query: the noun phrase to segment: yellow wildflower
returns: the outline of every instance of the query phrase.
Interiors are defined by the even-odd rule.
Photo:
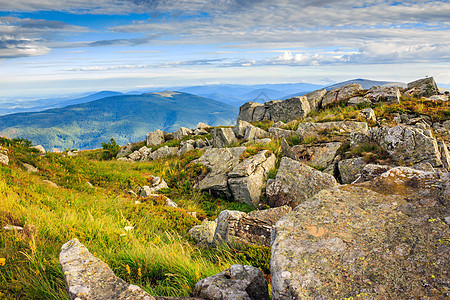
[[[141,277],[142,277],[141,268],[138,268],[138,276]]]
[[[4,266],[6,262],[6,258],[0,258],[0,266]]]
[[[128,275],[132,274],[131,273],[131,271],[129,266],[127,263],[126,268]]]

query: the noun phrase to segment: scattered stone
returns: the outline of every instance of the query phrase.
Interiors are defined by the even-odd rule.
[[[139,193],[141,197],[148,197],[153,194],[157,191],[164,188],[168,188],[168,186],[164,179],[156,176],[152,177],[151,177],[150,181],[151,185],[149,186],[144,186],[140,189]]]
[[[327,91],[322,100],[322,102],[321,106],[323,107],[334,102],[338,102],[342,100],[348,99],[354,96],[359,92],[363,90],[361,85],[359,84],[352,83],[329,91]]]
[[[236,125],[232,129],[234,133],[236,138],[244,138],[246,130],[249,127],[253,127],[253,125],[248,122],[244,121],[238,119]]]
[[[164,132],[163,131],[158,129],[158,130],[153,131],[148,133],[146,138],[147,146],[157,146],[165,142]]]
[[[200,130],[201,128],[201,130],[205,130],[211,127],[207,124],[200,122],[199,122],[196,127],[196,128]]]
[[[303,136],[306,135],[316,135],[322,133],[330,133],[334,132],[342,134],[347,134],[355,132],[359,132],[364,133],[368,131],[368,126],[366,122],[344,121],[337,121],[333,122],[315,123],[311,122],[299,123],[298,130],[297,128],[297,133]]]
[[[128,143],[128,144],[120,148],[120,149],[116,157],[117,158],[125,157],[132,153],[132,150],[135,145],[136,144],[130,143]]]
[[[266,131],[260,128],[254,126],[250,126],[245,129],[244,141],[255,141],[256,139],[265,138],[269,136],[269,133]]]
[[[3,230],[8,231],[23,231],[24,229],[24,228],[20,226],[11,225],[7,225],[3,227]]]
[[[178,151],[178,147],[168,147],[167,145],[165,146],[160,148],[151,153],[151,159],[154,160],[158,160],[172,156],[176,156]]]
[[[434,95],[427,98],[427,99],[431,101],[449,101],[449,96],[447,95]]]
[[[369,121],[376,122],[376,116],[374,110],[371,108],[366,108],[362,110],[361,110],[359,114],[361,117]]]
[[[266,193],[269,204],[272,207],[287,205],[294,207],[301,203],[321,190],[338,185],[334,177],[328,174],[323,173],[319,171],[287,157],[282,157],[279,169],[275,179],[269,179],[267,185]]]
[[[343,184],[347,184],[351,183],[356,180],[359,176],[365,164],[364,159],[363,157],[355,157],[357,158],[352,158],[339,161],[338,163],[338,167],[340,178],[341,183]]]
[[[116,159],[118,160],[116,161],[131,162],[135,162],[133,159],[125,157],[120,157]]]
[[[208,246],[213,244],[214,235],[217,225],[217,221],[210,221],[206,219],[199,225],[197,225],[193,227],[189,230],[189,233],[197,243],[204,246]]]
[[[128,195],[136,197],[139,196],[132,190],[128,190],[127,193]]]
[[[131,285],[127,283],[120,278],[114,275],[113,271],[104,262],[92,255],[86,247],[76,239],[72,239],[62,246],[59,258],[69,298],[70,300],[97,299],[131,299],[154,300],[156,299],[135,285]]]
[[[232,171],[228,173],[228,184],[233,196],[234,200],[257,207],[259,203],[265,181],[268,173],[271,169],[275,168],[276,158],[274,153],[267,157],[268,150],[263,150],[257,154],[244,160],[236,166],[234,167]]]
[[[231,128],[216,128],[211,131],[212,143],[213,147],[220,148],[226,147],[227,146],[233,143],[237,142],[236,136]]]
[[[217,148],[209,149],[198,159],[193,162],[199,163],[207,167],[210,171],[195,187],[203,191],[207,191],[209,190],[217,194],[223,194],[228,197],[231,197],[231,193],[228,187],[228,179],[227,175],[229,171],[233,169],[239,162],[240,157],[246,148],[244,147],[237,147],[233,148]]]
[[[180,127],[177,131],[173,133],[173,138],[176,139],[181,139],[185,136],[187,136],[193,134],[192,130],[185,127]]]
[[[47,153],[46,152],[43,146],[41,145],[38,145],[30,147],[37,150],[38,150],[39,153],[43,154]]]
[[[371,103],[386,102],[390,104],[393,103],[399,103],[401,94],[398,86],[385,87],[381,86],[373,86],[364,97],[364,99],[366,99]]]
[[[145,146],[144,146],[140,148],[140,149],[135,151],[128,156],[129,158],[130,159],[134,161],[148,161],[152,160],[152,149]]]
[[[269,133],[271,137],[277,138],[279,139],[283,138],[287,138],[295,134],[295,131],[289,130],[284,129],[275,127],[270,127],[269,129]]]
[[[195,129],[194,131],[194,135],[198,136],[199,135],[207,135],[208,133],[209,132],[203,129]]]
[[[67,153],[67,156],[72,157],[79,155],[79,152],[77,151],[73,151],[69,150]]]
[[[194,295],[205,299],[236,300],[269,300],[268,285],[261,272],[258,268],[246,265],[232,265],[230,268],[215,275],[204,279],[196,283],[194,291]]]
[[[29,164],[25,163],[23,163],[23,166],[28,173],[37,173],[38,171],[39,170],[35,167]]]
[[[195,149],[193,145],[189,143],[186,143],[178,150],[177,155],[180,156],[184,155],[186,153]]]
[[[86,181],[86,186],[89,188],[94,188],[94,186],[88,181]]]
[[[341,147],[342,143],[340,142],[335,142],[325,143],[317,145],[311,146],[301,145],[297,145],[290,147],[287,142],[283,139],[281,144],[283,152],[283,155],[311,166],[318,169],[322,170],[327,168],[333,161],[336,155],[338,149]]]

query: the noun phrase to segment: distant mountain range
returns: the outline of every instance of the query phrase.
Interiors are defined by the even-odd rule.
[[[97,100],[39,112],[31,112],[6,115],[0,117],[0,134],[9,138],[20,137],[29,139],[35,144],[40,144],[49,150],[53,148],[64,149],[88,149],[99,148],[102,142],[107,142],[112,136],[120,146],[130,142],[144,140],[147,133],[157,129],[161,129],[170,132],[177,130],[180,126],[195,127],[199,121],[212,125],[231,125],[237,117],[238,109],[226,104],[202,97],[186,93],[174,92],[165,92],[163,93],[150,93],[139,95],[123,95],[107,97]]]

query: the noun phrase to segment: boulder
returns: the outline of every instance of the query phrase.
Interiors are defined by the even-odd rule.
[[[213,193],[226,195],[227,197],[231,197],[231,193],[228,187],[228,180],[227,173],[239,164],[240,157],[246,148],[244,147],[237,147],[233,148],[217,148],[209,149],[198,159],[193,162],[199,163],[207,167],[210,171],[205,177],[194,186],[203,191],[212,191]]]
[[[213,147],[220,148],[226,147],[227,146],[237,141],[236,137],[231,128],[216,128],[211,131],[212,143]]]
[[[308,100],[304,95],[299,97],[294,97],[289,99],[283,100],[285,101],[274,102],[268,107],[267,112],[270,118],[264,118],[271,120],[275,122],[280,121],[285,121],[283,122],[289,121],[300,118],[308,114],[311,110]]]
[[[360,104],[369,104],[371,103],[370,100],[364,97],[360,96],[356,96],[349,99],[347,103],[347,106],[354,106]]]
[[[269,136],[269,133],[266,131],[260,128],[254,126],[250,126],[245,129],[244,140],[247,141],[255,141],[256,139],[265,138]]]
[[[207,135],[208,133],[209,132],[203,129],[195,129],[193,134],[196,136],[201,135]]]
[[[145,146],[144,146],[137,150],[135,151],[128,156],[131,160],[136,161],[147,161],[152,160],[152,154],[151,149]]]
[[[322,102],[321,106],[323,107],[327,105],[335,102],[339,102],[343,100],[348,99],[355,96],[358,93],[363,90],[361,85],[359,84],[351,83],[353,84],[348,84],[338,88],[327,91],[322,100]]]
[[[271,268],[273,299],[343,299],[351,296],[357,298],[369,297],[375,299],[405,299],[423,297],[442,299],[448,298],[448,263],[450,259],[450,245],[442,242],[444,237],[450,234],[449,226],[443,221],[448,214],[448,207],[443,200],[445,196],[444,187],[450,181],[445,177],[448,173],[441,175],[404,168],[393,168],[375,179],[362,184],[341,186],[321,191],[311,198],[301,204],[277,222],[272,234],[271,253]]]
[[[189,135],[193,134],[192,130],[188,128],[184,127],[180,127],[177,131],[172,134],[173,138],[176,139],[181,139],[185,136],[189,136]]]
[[[429,77],[421,79],[408,83],[407,86],[408,91],[405,93],[412,94],[417,94],[418,97],[429,97],[435,95],[439,95],[439,90],[435,81],[433,77]]]
[[[151,159],[153,160],[157,160],[165,158],[172,156],[176,156],[178,151],[178,147],[168,147],[167,145],[165,146],[160,148],[151,153]]]
[[[39,170],[35,167],[29,164],[25,163],[23,163],[23,166],[28,173],[37,173],[38,171]]]
[[[354,132],[359,132],[364,133],[368,131],[368,126],[366,122],[344,121],[336,121],[332,122],[316,123],[311,122],[299,123],[297,130],[297,134],[302,135],[317,135],[321,133],[331,133],[333,132],[341,134],[348,134]]]
[[[288,130],[284,129],[275,127],[270,127],[269,129],[269,133],[271,137],[282,139],[280,138],[287,138],[296,133],[294,132],[296,131]]]
[[[356,180],[359,176],[365,164],[364,159],[363,157],[358,157],[354,158],[346,159],[338,161],[338,167],[340,179],[341,184],[347,184],[351,183]]]
[[[449,96],[447,95],[434,95],[427,98],[427,99],[431,101],[449,101]]]
[[[322,100],[326,93],[327,92],[326,89],[320,89],[322,90],[317,90],[309,93],[305,95],[306,98],[309,104],[311,112],[312,111],[317,110],[321,107],[322,103]]]
[[[234,264],[228,269],[210,277],[208,277],[196,283],[193,295],[206,299],[229,300],[269,300],[268,285],[263,276],[263,274],[258,268],[246,265],[238,265]]]
[[[196,127],[196,128],[200,130],[200,129],[205,130],[211,127],[207,124],[200,122],[199,122]]]
[[[0,152],[0,163],[4,165],[8,165],[9,163],[9,157],[5,154]]]
[[[125,157],[132,153],[132,150],[135,145],[136,144],[130,143],[128,143],[128,144],[120,148],[120,149],[116,157],[117,158]]]
[[[157,146],[165,142],[164,132],[163,131],[158,129],[158,130],[153,131],[148,133],[146,139],[147,146]]]
[[[270,247],[271,233],[274,226],[277,221],[291,210],[291,207],[287,206],[282,206],[280,207],[250,212],[249,214],[238,211],[226,210],[220,213],[217,219],[217,226],[214,234],[213,243],[217,245],[224,243],[232,244],[251,244]]]
[[[323,170],[327,168],[333,161],[336,155],[338,150],[342,144],[341,142],[333,142],[318,144],[310,146],[304,145],[295,145],[291,147],[287,143],[283,138],[281,145],[282,145],[283,155],[311,166],[315,168]]]
[[[140,189],[139,193],[141,197],[148,197],[153,194],[157,191],[164,188],[168,188],[168,186],[164,179],[156,176],[154,177],[152,177],[150,181],[150,186],[144,186]]]
[[[275,207],[284,205],[288,205],[294,207],[301,203],[321,190],[338,185],[334,177],[329,174],[323,173],[302,163],[291,159],[287,157],[283,157],[275,179],[269,179],[267,184],[266,195],[270,206]]]
[[[201,245],[205,246],[212,245],[213,243],[214,235],[217,225],[217,220],[213,221],[210,221],[206,219],[199,225],[197,225],[193,227],[189,230],[189,233],[196,242]]]
[[[184,143],[177,152],[177,156],[181,156],[190,151],[194,150],[196,148],[192,145],[194,144],[188,143]],[[194,143],[195,145],[195,142]]]
[[[443,168],[448,172],[450,172],[450,153],[447,146],[444,141],[440,140],[438,140],[438,145],[441,157],[442,165],[443,163]]]
[[[228,173],[228,184],[235,201],[248,204],[257,207],[259,203],[263,187],[267,178],[268,173],[271,169],[275,168],[276,158],[274,154],[268,155],[268,150],[263,150],[257,154],[244,160],[234,167],[232,171]]]
[[[240,120],[248,122],[255,122],[254,119],[254,115],[253,117],[256,108],[262,108],[264,112],[264,105],[259,103],[253,102],[248,102],[246,103],[240,107],[240,111],[238,117],[238,121]]]
[[[253,125],[248,122],[244,121],[238,119],[236,125],[232,129],[234,133],[236,138],[244,138],[246,129],[249,127],[253,127]]]
[[[70,300],[97,299],[130,299],[155,300],[155,298],[148,294],[136,285],[131,285],[115,275],[108,265],[90,253],[88,249],[75,238],[69,241],[62,246],[59,258],[69,298]]]
[[[203,148],[208,146],[208,142],[206,140],[200,139],[196,139],[195,142],[195,148]]]
[[[371,108],[365,108],[360,111],[359,116],[369,121],[376,122],[376,116],[374,110]]]
[[[369,139],[380,145],[383,150],[387,151],[394,161],[400,162],[411,163],[415,164],[421,162],[429,162],[434,167],[442,166],[441,156],[439,150],[436,139],[425,134],[424,131],[415,127],[402,125],[399,125],[391,128],[385,127],[372,128],[368,133]]]
[[[49,180],[42,180],[42,182],[43,182],[49,186],[56,188],[60,187],[55,183]]]
[[[395,86],[388,87],[378,86],[372,86],[364,97],[366,100],[373,104],[375,103],[382,102],[386,102],[390,104],[393,103],[399,103],[400,101],[400,97],[401,95],[399,87]]]
[[[355,181],[352,183],[360,183],[372,180],[373,179],[378,176],[392,168],[391,166],[384,165],[366,164],[361,170],[359,175]]]
[[[38,150],[39,153],[45,154],[46,152],[43,146],[41,145],[37,145],[30,148],[32,148]]]

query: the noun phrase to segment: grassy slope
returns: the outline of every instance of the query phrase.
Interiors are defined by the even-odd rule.
[[[220,199],[192,190],[192,178],[203,170],[198,166],[186,167],[187,163],[202,153],[193,152],[181,159],[175,158],[159,162],[133,164],[114,161],[100,161],[96,159],[99,155],[98,151],[86,152],[77,157],[66,157],[56,154],[39,156],[20,144],[2,138],[0,144],[10,150],[10,166],[0,166],[0,226],[15,225],[24,226],[25,230],[20,232],[0,231],[0,298],[15,299],[67,299],[58,259],[60,246],[70,239],[76,237],[112,267],[115,273],[126,280],[140,285],[152,294],[177,296],[189,294],[198,280],[221,271],[232,263],[249,263],[247,258],[268,254],[267,249],[249,248],[238,250],[222,248],[212,250],[199,248],[193,244],[187,234],[188,229],[200,222],[186,212],[197,211],[202,218],[209,216],[214,218],[221,210],[229,208],[249,211],[249,207]],[[164,207],[162,201],[141,200],[142,204],[135,204],[136,198],[126,195],[125,191],[147,183],[150,175],[163,176],[171,187],[164,192],[179,204],[180,208]],[[20,167],[24,161],[41,169],[38,174],[29,174]],[[50,179],[61,187],[55,189],[43,183],[41,179]],[[91,182],[96,188],[89,188],[85,181]],[[124,226],[133,226],[134,230],[126,231]],[[267,258],[262,263],[269,263]]]
[[[124,144],[140,140],[150,131],[161,129],[168,131],[176,131],[180,126],[195,127],[199,121],[213,125],[229,125],[237,116],[237,109],[226,104],[189,94],[180,93],[167,98],[157,94],[129,95],[109,97],[86,103],[40,112],[15,114],[0,117],[0,133],[4,136],[11,137],[22,137],[31,140],[36,144],[41,144],[47,149],[58,148],[63,149],[67,148],[88,149],[98,148],[102,142],[107,142],[111,136],[120,144]]]

